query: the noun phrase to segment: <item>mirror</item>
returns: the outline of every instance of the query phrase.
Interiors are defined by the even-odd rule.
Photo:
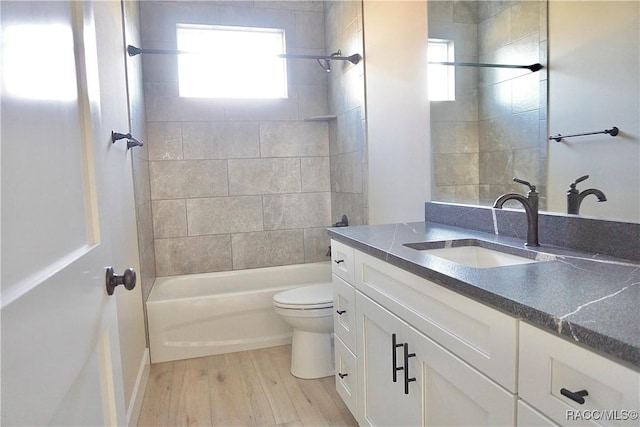
[[[524,192],[525,187],[512,181],[514,176],[536,184],[541,196],[540,207],[545,210],[546,202],[544,197],[546,156],[544,135],[546,131],[546,70],[532,72],[526,69],[455,67],[453,78],[455,82],[455,101],[431,101],[431,133],[433,164],[433,200],[469,204],[491,205],[499,195],[508,192]],[[524,65],[547,62],[540,58],[546,55],[546,3],[542,1],[525,1],[508,2],[482,1],[437,1],[428,3],[429,38],[452,42],[455,62]]]
[[[514,176],[536,184],[540,195],[540,209],[560,213],[567,213],[566,192],[575,180],[585,175],[591,178],[577,185],[578,190],[596,188],[606,193],[608,201],[599,204],[596,197],[585,197],[579,214],[593,217],[640,222],[640,151],[638,121],[639,16],[637,2],[602,2],[525,1],[429,1],[429,38],[452,41],[455,61],[528,65],[539,62],[546,67],[540,71],[488,68],[454,67],[455,81],[455,101],[431,101],[431,139],[433,166],[432,200],[436,201],[491,206],[498,195],[508,192],[526,193],[527,187],[511,182]],[[614,138],[604,134],[553,141],[548,140],[549,135],[584,133],[613,127],[620,127],[620,134]]]

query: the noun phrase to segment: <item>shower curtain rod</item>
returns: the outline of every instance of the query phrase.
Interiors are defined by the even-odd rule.
[[[518,65],[500,64],[478,63],[456,62],[429,62],[429,64],[437,65],[454,66],[480,67],[495,68],[501,68],[524,69],[529,69],[532,73],[540,70],[544,67],[539,63],[528,65]]]
[[[348,56],[341,56],[341,52],[338,51],[329,56],[321,55],[286,54],[280,54],[275,56],[286,59],[311,59],[328,61],[335,60],[349,61],[354,64],[358,64],[363,57],[359,54],[355,54]],[[193,54],[193,52],[177,50],[159,49],[142,49],[128,44],[127,49],[129,56],[134,56],[140,54]]]

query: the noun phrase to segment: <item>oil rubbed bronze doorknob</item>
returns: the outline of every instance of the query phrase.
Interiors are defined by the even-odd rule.
[[[113,295],[115,288],[119,285],[124,285],[125,289],[130,290],[134,289],[136,284],[136,274],[134,269],[130,268],[126,269],[123,275],[119,276],[114,273],[114,269],[111,267],[106,267],[106,288],[108,295]]]

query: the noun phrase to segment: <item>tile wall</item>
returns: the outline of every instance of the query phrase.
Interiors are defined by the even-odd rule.
[[[368,216],[366,182],[367,171],[366,156],[364,84],[364,63],[353,64],[349,62],[334,62],[329,77],[329,89],[328,100],[330,114],[336,115],[336,120],[329,122],[330,155],[331,211],[332,224],[338,222],[343,214],[347,215],[350,225],[366,225]],[[326,41],[327,51],[331,53],[340,50],[345,57],[357,53],[363,54],[363,34],[362,1],[331,1],[325,3]]]
[[[499,194],[512,191],[523,192],[526,188],[511,181],[514,176],[536,184],[541,194],[541,207],[545,206],[546,128],[547,77],[546,69],[535,73],[524,70],[456,67],[456,102],[431,102],[432,142],[434,169],[433,200],[486,205],[492,203]],[[429,29],[430,37],[454,40],[456,61],[489,63],[520,64],[546,63],[546,0],[505,2],[479,1],[429,2]]]
[[[142,63],[140,57],[127,57],[127,80],[130,108],[130,131],[134,137],[146,144],[142,147],[136,147],[132,152],[133,173],[138,235],[138,246],[140,265],[138,276],[142,291],[143,300],[146,300],[151,290],[156,274],[154,237],[152,224],[151,193],[149,179],[149,145],[147,141],[142,69]],[[126,43],[136,45],[140,44],[140,17],[139,2],[125,1],[124,5],[125,9]]]
[[[215,100],[178,97],[176,56],[171,55],[142,55],[146,110],[151,210],[156,273],[160,276],[187,274],[321,261],[327,260],[326,254],[329,243],[325,228],[338,220],[331,207],[346,198],[344,211],[355,204],[350,197],[341,197],[338,193],[354,191],[363,200],[360,158],[351,177],[333,179],[330,172],[350,166],[348,153],[358,152],[352,157],[362,156],[362,142],[357,150],[336,147],[350,138],[338,123],[351,124],[349,113],[361,115],[355,123],[362,125],[362,109],[352,112],[346,107],[337,123],[305,121],[305,118],[329,114],[327,73],[312,60],[288,60],[289,98],[273,100]],[[321,1],[243,2],[147,2],[141,2],[142,48],[176,49],[175,24],[183,23],[285,28],[288,53],[325,55],[325,6]],[[363,218],[362,208],[353,218]]]

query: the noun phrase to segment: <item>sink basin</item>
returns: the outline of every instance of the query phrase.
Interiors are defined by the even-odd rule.
[[[452,262],[474,268],[491,268],[525,264],[538,262],[535,258],[536,253],[509,247],[503,249],[498,245],[473,239],[444,242],[432,242],[410,243],[403,245],[410,248],[423,251],[427,254],[448,260]],[[520,252],[522,255],[515,254],[511,252]]]

